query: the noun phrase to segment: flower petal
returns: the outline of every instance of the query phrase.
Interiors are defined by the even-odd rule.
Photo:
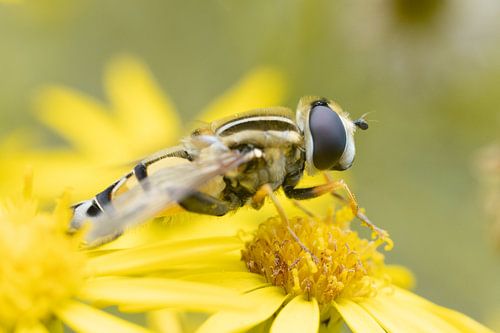
[[[382,271],[390,276],[392,284],[405,289],[410,289],[414,288],[415,284],[415,278],[409,269],[403,266],[397,265],[386,265]]]
[[[141,154],[146,154],[174,143],[178,139],[180,126],[180,119],[171,100],[163,94],[154,79],[152,74],[145,65],[135,58],[128,56],[114,58],[107,68],[105,76],[105,84],[107,92],[111,101],[113,110],[117,115],[125,135],[127,136],[130,144],[129,148]]]
[[[360,305],[369,313],[374,317],[379,324],[389,333],[404,332],[410,333],[417,332],[421,332],[411,323],[406,321],[405,317],[402,317],[400,312],[395,311],[391,308],[385,306],[379,302],[374,302],[370,299],[357,303]]]
[[[86,96],[66,88],[58,87],[51,87],[43,90],[39,95],[36,101],[39,112],[37,114],[41,121],[54,130],[71,143],[73,146],[89,156],[98,157],[106,157],[106,161],[122,161],[132,157],[123,156],[126,145],[124,137],[117,128],[116,123],[104,106]]]
[[[150,331],[143,328],[113,316],[105,312],[82,303],[72,301],[67,303],[56,312],[57,316],[61,318],[67,325],[77,332],[86,333],[106,333],[110,332],[131,333],[145,333]]]
[[[293,300],[288,303],[278,314],[271,327],[270,333],[316,333],[319,328],[319,309],[317,301],[314,298],[310,301],[305,300],[303,296],[296,296]]]
[[[260,67],[250,72],[239,82],[229,90],[209,105],[197,118],[204,121],[213,121],[220,118],[230,116],[236,113],[258,108],[280,105],[284,99],[286,83],[283,74],[275,69],[268,67]]]
[[[430,332],[459,333],[458,330],[429,311],[424,308],[418,306],[414,306],[410,303],[400,302],[393,297],[380,294],[373,298],[365,300],[359,303],[363,307],[389,332]]]
[[[239,332],[250,328],[264,321],[276,312],[287,297],[281,288],[275,287],[265,287],[243,295],[243,302],[255,305],[251,310],[243,311],[222,311],[215,314],[202,324],[196,333],[209,333],[216,332],[220,333],[231,332]]]
[[[43,201],[52,203],[54,198],[60,195],[65,188],[73,187],[72,194],[75,201],[89,198],[89,193],[95,193],[106,185],[114,181],[123,172],[119,169],[96,167],[96,161],[90,158],[86,158],[77,153],[65,150],[53,149],[55,150],[25,151],[11,154],[8,160],[3,158],[0,160],[2,172],[0,176],[0,181],[2,185],[0,188],[0,193],[12,193],[12,189],[17,187],[20,181],[21,177],[27,166],[31,166],[35,174],[35,185],[37,196],[49,201]]]
[[[395,306],[399,307],[408,313],[411,313],[411,317],[416,318],[420,318],[418,322],[420,327],[426,331],[447,332],[451,333],[470,332],[469,330],[463,331],[462,327],[454,326],[452,322],[450,322],[444,318],[440,317],[436,312],[422,307],[416,307],[409,305],[405,303],[401,304],[396,303]],[[393,302],[393,300],[391,299],[388,301]]]
[[[170,268],[175,264],[185,264],[191,261],[203,262],[203,257],[217,259],[217,254],[221,254],[233,250],[238,250],[241,246],[241,241],[234,237],[213,237],[215,238],[195,239],[175,242],[171,241],[159,242],[153,245],[128,249],[95,257],[89,260],[88,265],[89,272],[93,275],[118,274],[125,274],[129,275]]]
[[[339,299],[333,304],[351,330],[355,333],[362,333],[366,332],[377,333],[385,333],[385,331],[369,313],[365,309],[354,302],[350,300],[346,299]]]
[[[158,278],[102,278],[88,281],[81,292],[81,297],[87,300],[93,301],[105,305],[110,305],[115,304],[128,311],[143,311],[175,306],[183,309],[199,311],[215,311],[223,309],[240,310],[244,309],[248,310],[248,303],[243,303],[240,294],[232,290],[207,284],[171,279],[173,280]]]
[[[459,312],[446,308],[439,306],[435,306],[433,312],[453,325],[461,331],[465,333],[469,332],[480,333],[494,333],[493,331],[469,317]]]
[[[462,332],[468,332],[493,333],[491,330],[469,317],[461,313],[435,304],[422,297],[400,288],[395,288],[394,292],[394,296],[397,300],[406,304],[410,304],[415,307],[425,308],[446,321],[458,329]]]
[[[231,272],[223,271],[225,272],[211,272],[194,274],[182,277],[183,280],[207,283],[229,288],[241,292],[246,292],[260,288],[268,285],[264,277],[258,274],[243,271]]]
[[[159,310],[157,311],[153,311],[148,314],[148,322],[149,326],[153,328],[155,332],[166,333],[183,333],[182,323],[177,312],[169,310]]]
[[[40,322],[36,322],[30,326],[26,326],[16,327],[16,330],[15,328],[14,333],[49,333],[49,332],[46,327],[41,324]]]

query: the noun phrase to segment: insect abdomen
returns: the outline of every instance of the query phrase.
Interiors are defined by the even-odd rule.
[[[171,149],[171,150],[156,154],[147,159],[140,162],[134,167],[132,171],[127,174],[98,194],[93,198],[79,203],[73,206],[73,217],[70,225],[72,230],[78,230],[84,221],[94,218],[102,214],[105,210],[110,208],[115,197],[127,192],[131,188],[140,185],[142,181],[157,170],[162,168],[171,163],[187,162],[189,158],[188,154],[183,150],[177,149]]]

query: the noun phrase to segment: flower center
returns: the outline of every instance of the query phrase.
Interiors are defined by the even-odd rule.
[[[376,249],[384,240],[368,240],[360,238],[357,233],[349,229],[349,223],[353,218],[350,208],[344,207],[331,216],[325,218],[313,217],[298,217],[290,219],[290,226],[300,240],[301,244],[294,239],[283,221],[277,217],[271,218],[260,225],[253,239],[245,244],[245,248],[242,252],[242,258],[246,263],[248,270],[262,275],[272,284],[283,287],[286,292],[293,295],[303,295],[316,298],[321,306],[327,305],[336,298],[340,296],[347,296],[351,298],[371,296],[375,291],[375,280],[373,276],[383,266],[384,256]]]
[[[16,327],[50,319],[50,315],[54,309],[76,293],[83,280],[83,273],[84,259],[83,254],[76,251],[77,244],[75,240],[67,236],[59,225],[60,215],[45,215],[37,212],[36,203],[28,198],[24,198],[18,202],[10,202],[0,206],[0,331],[10,331]]]

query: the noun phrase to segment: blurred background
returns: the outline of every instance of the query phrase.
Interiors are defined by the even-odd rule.
[[[191,119],[204,107],[254,68],[269,66],[284,73],[286,95],[282,104],[294,108],[300,96],[311,94],[332,97],[355,118],[369,111],[370,129],[357,135],[357,159],[348,177],[350,185],[374,222],[390,231],[396,246],[388,255],[388,262],[405,264],[417,277],[416,292],[439,304],[462,311],[491,326],[500,316],[500,254],[492,237],[496,203],[491,203],[491,193],[498,193],[498,149],[490,148],[500,143],[500,3],[495,0],[421,0],[329,1],[325,0],[183,1],[157,1],[139,2],[109,1],[19,0],[0,3],[0,139],[21,128],[38,128],[48,145],[65,145],[64,141],[37,121],[33,99],[40,88],[52,84],[69,87],[107,103],[102,81],[104,68],[113,57],[120,54],[132,54],[148,66],[162,89],[171,97],[184,120]],[[80,124],[91,132],[93,124]]]

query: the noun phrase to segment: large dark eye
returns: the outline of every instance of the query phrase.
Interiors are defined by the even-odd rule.
[[[341,157],[346,147],[346,131],[342,121],[339,115],[323,104],[317,104],[311,109],[309,117],[309,127],[312,138],[313,146],[313,163],[315,168],[319,170],[324,170],[329,169],[337,163]]]

